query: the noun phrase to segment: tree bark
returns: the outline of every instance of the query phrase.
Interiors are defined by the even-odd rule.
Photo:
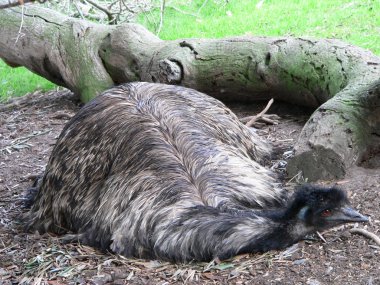
[[[185,39],[165,41],[158,38],[138,24],[127,24],[116,26],[106,26],[72,18],[40,7],[28,6],[23,16],[19,8],[0,10],[0,57],[12,66],[23,66],[59,85],[65,86],[81,96],[84,103],[114,84],[135,81],[157,82],[181,85],[199,90],[220,99],[245,101],[260,100],[273,98],[292,103],[317,108],[305,126],[295,147],[295,155],[288,165],[289,175],[294,175],[301,170],[305,178],[310,180],[338,178],[344,175],[347,167],[359,163],[369,155],[379,151],[380,122],[380,58],[367,51],[336,40],[296,38],[240,37],[221,39]]]

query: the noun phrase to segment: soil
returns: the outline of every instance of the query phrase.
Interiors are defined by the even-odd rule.
[[[380,247],[372,240],[360,235],[351,234],[348,230],[354,227],[363,228],[378,235],[380,230],[380,170],[375,168],[353,167],[344,179],[327,183],[336,183],[347,191],[353,207],[371,218],[369,223],[348,225],[322,233],[323,239],[317,236],[297,244],[284,251],[272,251],[264,254],[242,255],[223,262],[215,261],[208,263],[172,264],[166,262],[132,259],[100,252],[95,249],[79,244],[63,244],[57,236],[24,232],[20,218],[25,210],[22,206],[25,190],[31,186],[36,176],[42,173],[56,139],[65,124],[81,106],[70,92],[61,90],[44,93],[37,92],[0,106],[0,284],[195,284],[370,284],[380,284]],[[274,105],[269,112],[278,114],[281,118],[278,125],[267,125],[257,131],[261,135],[273,143],[278,154],[273,161],[273,168],[283,175],[287,157],[310,112],[287,105]],[[230,105],[239,117],[256,114],[263,108],[263,103],[254,105]],[[283,182],[288,187],[292,187],[287,177]],[[375,165],[363,163],[364,166]]]

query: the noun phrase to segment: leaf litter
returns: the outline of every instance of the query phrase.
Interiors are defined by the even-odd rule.
[[[244,254],[225,261],[216,260],[206,263],[173,264],[166,262],[135,259],[102,252],[85,245],[61,242],[59,237],[53,235],[23,232],[20,218],[25,210],[21,206],[23,192],[34,182],[30,180],[43,171],[53,145],[64,125],[80,107],[73,93],[65,91],[35,92],[6,104],[0,104],[0,280],[0,284],[139,284],[370,284],[380,284],[380,249],[374,242],[352,234],[347,230],[353,226],[346,226],[323,234],[326,244],[317,239],[301,242],[282,251],[273,251],[262,254]],[[354,206],[364,213],[372,217],[367,229],[378,235],[380,226],[380,214],[378,210],[380,198],[380,172],[375,169],[357,168],[344,179],[342,184],[351,194]],[[269,111],[279,115],[277,124],[264,126],[254,131],[273,143],[276,149],[282,153],[274,159],[273,164],[276,171],[283,175],[287,160],[291,155],[293,146],[309,114],[300,112],[289,114],[274,104]],[[230,106],[240,118],[251,116],[260,112],[265,105],[237,105]],[[284,186],[291,189],[293,183]],[[302,176],[293,178],[300,180]]]

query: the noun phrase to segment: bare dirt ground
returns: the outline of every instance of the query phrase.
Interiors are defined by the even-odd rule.
[[[380,247],[371,240],[359,235],[350,234],[349,229],[355,227],[364,228],[373,233],[380,235],[380,169],[356,167],[350,171],[344,180],[329,183],[337,183],[348,192],[354,207],[370,217],[370,223],[363,225],[349,225],[323,233],[324,241],[318,237],[314,240],[301,242],[284,251],[274,251],[264,254],[242,255],[218,264],[214,262],[178,265],[156,261],[129,259],[107,253],[102,253],[92,248],[76,244],[62,244],[56,236],[23,232],[20,218],[25,210],[21,207],[24,191],[31,185],[36,174],[42,173],[56,139],[64,125],[79,108],[79,104],[71,93],[66,91],[43,93],[37,92],[9,103],[0,105],[0,284],[183,284],[307,284],[311,285],[326,284],[380,284]],[[282,117],[278,125],[266,126],[257,132],[270,140],[281,153],[291,150],[292,146],[308,116],[307,112],[293,110],[290,115],[285,106],[274,106],[269,113],[278,113]],[[258,113],[264,106],[252,105],[244,106],[232,105],[232,109],[241,117]],[[285,159],[279,155],[272,163],[281,174]],[[377,157],[364,166],[379,166]]]

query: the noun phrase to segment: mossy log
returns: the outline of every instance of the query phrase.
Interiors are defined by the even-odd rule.
[[[19,8],[0,10],[0,57],[12,66],[23,66],[59,85],[64,86],[79,94],[84,103],[114,84],[135,81],[157,82],[182,85],[201,91],[223,100],[249,101],[273,98],[291,103],[316,108],[314,113],[304,127],[295,147],[295,157],[289,162],[288,171],[290,176],[302,171],[305,178],[312,180],[344,177],[347,168],[380,151],[380,58],[365,50],[336,40],[282,37],[239,37],[220,39],[184,39],[163,41],[138,24],[126,24],[115,26],[106,26],[68,17],[54,11],[31,5],[25,7],[23,14]]]

